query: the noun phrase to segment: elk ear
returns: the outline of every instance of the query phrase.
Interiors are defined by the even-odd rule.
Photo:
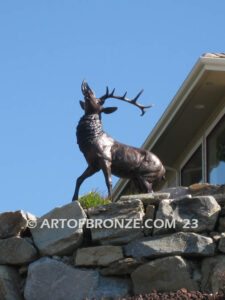
[[[83,110],[85,110],[85,103],[82,101],[80,101],[80,105]]]
[[[115,112],[118,108],[116,107],[106,107],[108,108],[103,108],[102,111],[103,113],[108,114]]]

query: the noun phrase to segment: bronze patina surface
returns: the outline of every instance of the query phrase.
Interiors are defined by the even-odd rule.
[[[77,180],[73,200],[78,200],[79,189],[83,181],[102,169],[108,190],[109,197],[112,198],[112,183],[111,174],[115,175],[121,178],[133,179],[139,190],[140,190],[144,193],[148,193],[152,192],[152,184],[161,180],[165,173],[165,169],[157,156],[146,150],[128,146],[116,141],[102,130],[101,113],[110,114],[117,110],[117,107],[110,107],[104,108],[103,105],[106,99],[112,98],[125,101],[136,106],[142,110],[142,116],[145,112],[145,109],[150,107],[153,105],[147,106],[136,103],[143,90],[132,100],[126,98],[126,93],[122,97],[114,95],[114,89],[111,94],[107,88],[105,95],[99,98],[96,98],[95,94],[90,88],[84,80],[81,87],[85,102],[80,101],[81,108],[84,110],[84,114],[77,127],[77,142],[86,159],[88,166],[84,172]]]

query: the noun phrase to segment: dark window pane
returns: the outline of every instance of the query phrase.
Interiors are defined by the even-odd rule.
[[[189,186],[189,185],[202,182],[202,148],[201,145],[189,160],[183,168],[181,172],[181,184],[185,186]]]
[[[223,117],[214,129],[210,134],[207,139],[207,146],[208,166],[208,182],[212,184],[224,184],[225,182],[225,117]]]

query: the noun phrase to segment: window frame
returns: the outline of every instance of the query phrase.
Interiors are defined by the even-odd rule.
[[[185,184],[181,181],[183,181],[182,171],[183,173],[184,169],[190,161],[192,159],[195,157],[199,149],[200,151],[201,149],[201,162],[202,180],[203,182],[203,162],[202,158],[203,154],[202,156],[203,152],[203,144],[201,143],[200,142],[199,147],[196,148],[196,149],[192,154],[185,164],[183,166],[181,169],[180,174],[180,178],[181,182],[180,180],[181,185]]]
[[[217,127],[220,123],[225,117],[225,106],[217,115],[210,125],[205,129],[202,135],[195,143],[192,148],[182,161],[179,167],[179,184],[180,186],[182,182],[182,178],[181,173],[183,169],[188,162],[200,146],[202,147],[202,181],[206,183],[209,183],[208,172],[208,154],[207,143],[207,139],[210,135]]]
[[[206,150],[206,178],[208,183],[209,181],[209,176],[210,178],[209,173],[209,150],[208,146],[209,144],[209,139],[221,125],[224,121],[225,123],[225,113],[219,120],[216,124],[208,134],[205,138]]]
[[[179,184],[182,185],[182,171],[186,165],[195,154],[199,148],[200,146],[202,150],[202,179],[204,183],[203,170],[204,166],[203,157],[203,137],[201,137],[196,143],[191,150],[186,156],[184,160],[182,162],[180,166],[179,173]]]

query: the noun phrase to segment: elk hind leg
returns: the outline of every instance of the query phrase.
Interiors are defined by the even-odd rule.
[[[80,177],[77,178],[75,191],[73,196],[72,201],[78,200],[79,189],[84,180],[99,171],[100,170],[93,169],[93,168],[89,166],[83,173]]]
[[[147,189],[147,193],[153,193],[153,187],[152,189],[153,184],[149,182],[146,180],[145,179],[145,184]]]
[[[143,177],[139,177],[135,179],[134,182],[139,191],[139,192],[146,193],[152,193],[153,191],[152,187],[152,183],[147,180],[147,179]]]

